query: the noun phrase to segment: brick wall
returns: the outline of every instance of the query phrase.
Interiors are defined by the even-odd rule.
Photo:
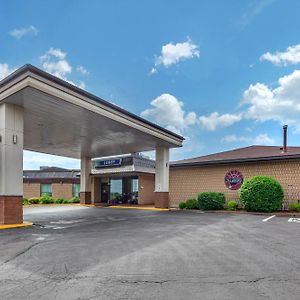
[[[23,197],[27,199],[35,197],[40,197],[40,184],[38,183],[23,183]]]
[[[244,177],[244,180],[256,175],[262,175],[271,176],[280,182],[284,190],[285,197],[284,199],[286,206],[288,202],[297,201],[300,197],[300,160],[284,160],[286,161],[250,163],[226,165],[219,165],[202,167],[186,168],[170,168],[170,206],[178,206],[179,203],[190,198],[197,197],[198,192],[210,191],[221,192],[225,193],[226,200],[238,200],[238,191],[232,191],[226,188],[224,182],[224,177],[227,172],[235,169],[241,171]]]
[[[57,198],[71,199],[72,197],[72,183],[53,183],[52,186],[52,197]]]
[[[139,175],[139,204],[143,205],[150,204],[154,204],[155,196],[154,189],[155,191],[155,179],[154,175]]]

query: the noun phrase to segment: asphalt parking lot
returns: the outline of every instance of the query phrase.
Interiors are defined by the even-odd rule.
[[[68,206],[60,207],[50,206],[25,208],[25,220],[34,222],[34,226],[0,231],[0,299],[166,299],[295,299],[299,299],[300,291],[300,223],[290,222],[284,217],[276,217],[263,222],[264,216],[208,213],[169,212]]]

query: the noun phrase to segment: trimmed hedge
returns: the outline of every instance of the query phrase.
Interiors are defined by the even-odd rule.
[[[274,179],[270,177],[266,176],[254,176],[243,183],[240,192],[240,201],[243,206],[247,211],[268,212],[276,211],[281,209],[284,195],[283,190],[280,184]]]
[[[186,207],[186,203],[184,202],[180,202],[179,205],[179,209],[185,209]]]
[[[33,198],[29,198],[28,200],[28,204],[31,204],[29,205],[34,204],[39,204],[40,200],[40,198],[34,197]]]
[[[220,210],[224,209],[225,200],[225,196],[223,193],[215,192],[203,192],[198,195],[198,205],[200,209],[205,210]]]
[[[80,201],[79,197],[74,197],[70,199],[58,198],[53,198],[51,197],[47,194],[43,194],[42,196],[38,198],[36,197],[28,199],[24,198],[23,201],[23,205],[42,204],[54,204],[52,203],[59,204],[65,204],[76,203],[80,203]]]
[[[186,208],[187,209],[199,209],[198,202],[196,199],[189,199],[185,202]]]

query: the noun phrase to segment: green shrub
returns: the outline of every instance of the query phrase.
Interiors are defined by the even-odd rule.
[[[270,177],[266,176],[255,176],[245,181],[241,188],[240,193],[240,201],[244,208],[248,211],[252,211],[269,212],[279,210],[282,208],[282,203],[284,195],[283,190],[280,184],[274,179]]]
[[[40,198],[34,197],[33,198],[29,198],[28,200],[28,204],[39,204]]]
[[[225,196],[223,193],[213,192],[203,192],[198,195],[198,204],[200,209],[205,210],[220,210],[224,208],[225,200]]]
[[[70,203],[80,203],[80,201],[79,197],[75,197],[77,196],[74,197],[70,199]]]
[[[189,199],[185,202],[186,208],[187,209],[199,209],[198,202],[196,199]]]
[[[238,209],[238,205],[237,201],[233,200],[229,200],[231,201],[228,201],[227,205],[227,209],[233,211],[237,210]]]
[[[54,203],[58,204],[62,204],[63,203],[65,199],[63,198],[56,198],[58,199],[54,199]]]
[[[51,197],[46,193],[44,194],[40,197],[39,202],[41,204],[50,204],[54,203],[54,199]]]
[[[28,199],[27,198],[23,198],[22,203],[24,205],[29,205],[30,203]]]
[[[180,202],[179,205],[180,210],[181,209],[185,209],[186,207],[186,203],[184,202]]]
[[[290,203],[289,206],[289,211],[291,211],[300,212],[300,203]]]
[[[63,199],[62,203],[65,204],[71,203],[70,200],[64,199]]]

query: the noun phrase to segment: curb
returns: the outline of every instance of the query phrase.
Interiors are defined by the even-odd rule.
[[[33,223],[23,223],[19,224],[14,224],[0,225],[0,230],[5,229],[17,228],[22,227],[28,227],[33,225]]]
[[[124,206],[109,206],[105,208],[120,209],[128,209],[141,210],[158,211],[169,211],[169,209],[167,208],[160,208],[140,207]]]

